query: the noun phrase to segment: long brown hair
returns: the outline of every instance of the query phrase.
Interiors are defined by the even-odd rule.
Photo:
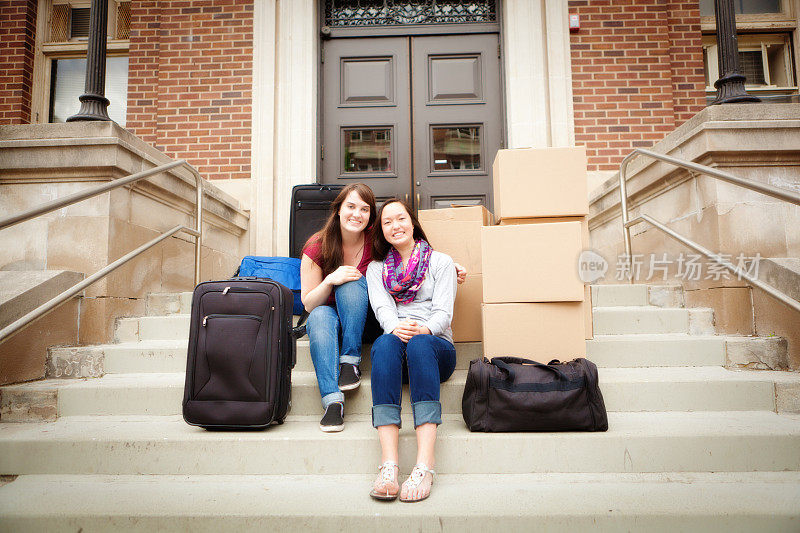
[[[340,208],[350,193],[355,191],[362,200],[370,206],[370,213],[368,223],[364,230],[366,239],[368,230],[374,227],[374,223],[376,219],[376,206],[374,194],[370,187],[362,183],[354,183],[345,186],[337,196],[331,205],[329,215],[322,229],[313,235],[308,241],[306,246],[315,242],[320,244],[319,263],[324,277],[343,264],[343,251],[342,238],[339,217]],[[366,241],[365,246],[370,245]]]
[[[415,241],[420,239],[424,240],[428,240],[418,219],[408,203],[398,198],[388,198],[380,208],[376,216],[376,226],[373,232],[372,255],[373,260],[383,261],[392,247],[383,234],[381,222],[382,213],[386,206],[395,203],[400,203],[409,215],[413,228],[413,238]]]

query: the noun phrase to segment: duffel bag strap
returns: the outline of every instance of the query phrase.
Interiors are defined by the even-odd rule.
[[[565,381],[570,379],[557,368],[553,366],[549,366],[532,360],[514,357],[496,357],[491,359],[490,363],[507,372],[509,377],[512,382],[515,378],[515,373],[512,366],[508,363],[515,364],[528,364],[554,372],[559,378]]]

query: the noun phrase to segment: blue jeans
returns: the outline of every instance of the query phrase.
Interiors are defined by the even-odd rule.
[[[415,428],[426,423],[441,424],[440,383],[446,381],[452,374],[455,368],[456,360],[455,347],[450,342],[432,335],[416,335],[406,344],[393,334],[384,334],[379,337],[372,346],[371,357],[372,364],[371,377],[372,397],[373,401],[372,416],[373,426],[396,425],[401,426],[401,403],[404,362],[407,366],[408,378]]]
[[[362,276],[359,280],[348,282],[334,288],[336,308],[328,305],[320,305],[310,312],[307,322],[306,330],[309,337],[311,357],[313,362],[322,399],[323,409],[335,402],[344,402],[344,395],[338,388],[339,365],[343,363],[360,364],[361,357],[362,339],[369,306],[366,277]]]

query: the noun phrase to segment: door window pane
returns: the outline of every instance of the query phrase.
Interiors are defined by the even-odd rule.
[[[469,127],[433,127],[433,148],[434,164],[433,169],[437,171],[446,170],[475,170],[481,168],[480,127],[476,126]]]
[[[80,103],[78,97],[84,93],[86,66],[86,58],[53,60],[51,94],[50,122],[65,122],[66,118],[75,114],[80,110]],[[127,107],[128,71],[128,56],[106,57],[106,73],[105,96],[111,102],[107,109],[109,117],[121,126],[125,128]]]
[[[344,131],[344,165],[343,172],[347,173],[360,172],[387,172],[392,170],[391,130],[387,128],[380,129],[350,129]]]

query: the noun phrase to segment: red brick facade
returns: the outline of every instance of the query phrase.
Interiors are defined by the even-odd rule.
[[[617,170],[622,159],[633,148],[650,146],[704,107],[704,79],[700,19],[698,3],[663,0],[569,0],[569,13],[580,15],[581,31],[571,34],[572,71],[576,145],[586,144],[590,170]]]
[[[0,2],[0,125],[29,123],[31,119],[31,99],[33,71],[37,4],[36,0],[14,0]]]
[[[127,129],[173,157],[187,159],[208,179],[250,178],[253,23],[253,2],[234,0],[183,0],[179,1],[132,1],[129,70]]]
[[[252,88],[253,0],[134,0],[131,11],[127,129],[173,157],[188,159],[208,179],[250,178]],[[581,16],[581,31],[571,34],[571,49],[576,143],[587,145],[591,170],[615,170],[632,147],[649,147],[704,107],[704,82],[699,10],[697,0],[569,0],[569,12]],[[36,0],[13,0],[0,3],[0,125],[30,122]]]

